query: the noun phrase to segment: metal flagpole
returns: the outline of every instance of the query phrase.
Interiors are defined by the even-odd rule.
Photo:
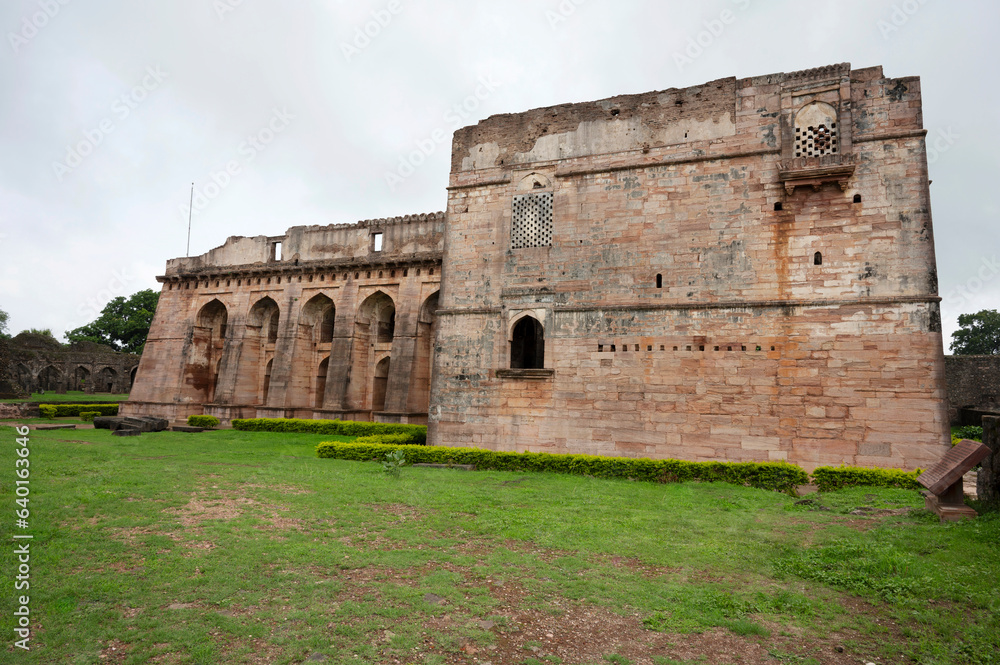
[[[187,240],[186,257],[189,256],[190,248],[191,221],[193,207],[193,196],[194,184],[192,181],[191,188],[191,192],[189,206],[189,222],[188,227]]]

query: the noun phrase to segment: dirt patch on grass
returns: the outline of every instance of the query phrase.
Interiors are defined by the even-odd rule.
[[[187,527],[197,527],[209,520],[227,520],[239,517],[249,508],[262,505],[260,503],[250,498],[227,491],[217,492],[218,496],[211,498],[203,497],[196,491],[192,495],[187,504],[178,508],[169,508],[162,511],[168,514],[177,515],[181,525]]]
[[[101,651],[99,657],[103,663],[122,663],[126,662],[131,645],[116,639],[114,639],[107,644]]]

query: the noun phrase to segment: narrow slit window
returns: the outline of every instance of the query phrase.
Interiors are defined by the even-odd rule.
[[[661,287],[662,289],[662,274],[657,274],[656,277],[656,288],[660,289]]]
[[[814,265],[822,265],[823,261],[823,258],[821,252],[815,252],[814,257]]]
[[[373,234],[373,243],[372,247],[374,252],[381,252],[383,248],[383,233],[378,232]]]

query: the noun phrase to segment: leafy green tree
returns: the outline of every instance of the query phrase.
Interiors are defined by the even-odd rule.
[[[113,299],[103,308],[100,316],[92,323],[65,333],[70,342],[89,341],[106,345],[118,350],[132,353],[141,354],[149,331],[158,301],[159,294],[150,289],[137,292],[127,298],[120,296]]]
[[[0,312],[0,339],[5,339],[9,338],[8,329],[9,314],[1,309]]]
[[[951,351],[958,355],[985,355],[1000,354],[1000,312],[993,310],[982,310],[973,314],[964,314],[957,317],[960,329],[952,333]]]

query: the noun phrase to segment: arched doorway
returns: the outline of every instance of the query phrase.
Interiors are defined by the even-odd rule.
[[[332,299],[323,293],[318,293],[310,298],[302,307],[296,328],[296,335],[293,351],[292,367],[304,370],[291,372],[285,406],[321,408],[325,389],[326,374],[324,369],[321,387],[317,366],[331,355],[336,309]]]
[[[375,369],[376,359],[391,355],[393,341],[395,334],[395,305],[391,297],[384,292],[378,291],[365,299],[359,307],[355,320],[355,324],[348,395],[348,403],[352,408],[360,410],[375,410]],[[380,398],[383,409],[386,399],[384,387]],[[387,385],[388,367],[386,363],[384,379]]]
[[[186,370],[185,383],[194,390],[199,401],[210,403],[216,399],[218,375],[218,367],[221,361],[228,332],[228,309],[219,299],[213,299],[199,310],[191,335],[191,346]]]
[[[266,404],[270,392],[271,362],[268,358],[273,356],[279,330],[280,312],[278,305],[272,298],[265,296],[256,302],[249,310],[240,358],[238,390],[234,398],[234,403],[245,404]]]
[[[91,372],[85,367],[78,365],[74,371],[73,380],[73,390],[84,391],[87,389],[87,385],[90,379]]]
[[[313,404],[315,408],[322,408],[325,396],[326,388],[327,376],[329,369],[329,357],[325,357],[320,363],[317,370],[315,379],[314,400]]]
[[[273,359],[271,359],[266,362],[261,395],[261,404],[266,405],[270,389],[271,375],[273,363]]]
[[[435,292],[426,298],[419,311],[415,352],[414,378],[410,396],[409,409],[414,412],[421,413],[427,413],[429,405],[429,398],[433,367],[433,344],[436,331],[436,313],[439,301],[439,292]]]
[[[49,391],[57,391],[62,375],[56,366],[50,365],[41,370],[38,376],[38,385],[40,390]]]
[[[544,367],[544,331],[541,323],[531,316],[523,316],[514,326],[511,334],[510,345],[510,367],[516,369],[532,369]]]
[[[109,367],[104,367],[98,374],[95,383],[95,391],[102,392],[113,393],[117,377],[117,372],[113,369]]]
[[[385,357],[377,363],[374,369],[372,400],[372,412],[379,412],[385,410],[386,393],[390,364],[390,357]]]

